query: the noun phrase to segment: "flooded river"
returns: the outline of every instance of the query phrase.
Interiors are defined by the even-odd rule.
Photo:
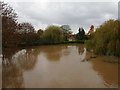
[[[104,62],[103,60],[108,58],[104,56],[105,57],[99,57],[88,60],[86,58],[90,57],[92,54],[87,52],[85,46],[80,44],[67,44],[65,45],[58,45],[42,46],[32,47],[21,49],[8,49],[4,50],[3,55],[4,53],[4,59],[2,65],[2,87],[5,88],[103,88],[114,87],[118,87],[118,65],[113,63]]]

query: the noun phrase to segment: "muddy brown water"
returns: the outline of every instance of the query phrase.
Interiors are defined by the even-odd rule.
[[[87,62],[86,57],[88,57],[92,54],[87,52],[85,46],[80,44],[67,44],[65,45],[57,45],[43,46],[31,47],[23,49],[7,49],[3,51],[4,57],[4,59],[2,63],[2,87],[5,88],[109,88],[118,87],[118,64],[115,64],[102,61],[109,58],[104,56],[103,56],[88,60]]]

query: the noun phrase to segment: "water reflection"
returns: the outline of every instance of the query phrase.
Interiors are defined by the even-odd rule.
[[[27,49],[25,54],[24,54],[20,57],[17,58],[18,61],[21,57],[21,62],[18,63],[20,63],[20,67],[24,69],[25,70],[32,70],[37,62],[37,57],[39,52],[36,51],[36,49]]]
[[[41,48],[41,53],[42,51],[45,55],[45,56],[48,60],[55,61],[60,60],[60,59],[62,55],[62,51],[64,48],[64,46],[48,46],[50,47],[46,47],[42,49]]]
[[[112,60],[110,59],[114,60],[118,59],[116,57],[104,56],[99,57],[95,58],[90,58],[89,57],[92,57],[93,55],[93,53],[86,52],[86,50],[84,47],[84,52],[80,54],[81,59],[83,62],[86,61],[91,62],[92,64],[93,69],[97,72],[100,77],[102,77],[103,81],[104,79],[104,84],[108,87],[118,87],[118,66],[117,62],[116,64],[112,63],[104,62],[106,60]],[[86,58],[89,58],[89,60],[89,61],[86,59]]]
[[[115,64],[102,61],[110,58],[116,59],[114,57],[110,57],[102,56],[103,57],[99,57],[91,60],[90,62],[92,63],[93,67],[93,68],[97,73],[98,71],[98,74],[102,77],[105,82],[105,84],[109,87],[118,87],[118,64]]]
[[[83,62],[80,61],[84,61],[89,55],[84,45],[76,44],[72,44],[68,45],[53,45],[47,46],[31,47],[24,49],[8,49],[3,51],[3,57],[4,55],[3,62],[3,66],[2,73],[3,77],[2,80],[3,86],[1,87],[10,88],[50,88],[73,88],[77,87],[79,88],[83,88],[88,87],[86,88],[93,87],[99,88],[110,87],[116,87],[117,83],[117,79],[116,74],[118,73],[117,70],[116,64],[113,64],[102,62],[99,61],[104,58],[102,58],[94,60],[87,61],[83,63]],[[106,85],[107,82],[107,87]]]
[[[11,52],[11,56],[8,54],[9,50],[6,52],[4,52],[3,62],[2,67],[2,77],[3,75],[2,80],[3,82],[2,87],[5,88],[3,87],[8,88],[23,88],[24,86],[24,81],[23,74],[24,70],[32,70],[34,67],[37,61],[37,59],[36,59],[38,54],[36,53],[39,53],[35,50],[31,49],[23,49],[19,51],[17,49],[16,52],[17,53],[13,52]],[[16,53],[14,54],[12,53]]]
[[[39,50],[38,51],[42,52],[40,53],[44,53],[44,54],[47,59],[48,60],[52,61],[56,61],[61,60],[59,59],[63,56],[61,55],[69,55],[70,53],[68,46],[69,45],[52,45],[48,46],[41,46],[41,48],[35,48]]]
[[[18,66],[14,64],[12,64],[11,62],[8,64],[4,64],[3,62],[2,75],[2,87],[5,88],[24,88],[23,76],[23,72],[21,68],[18,68]]]
[[[85,60],[86,54],[86,48],[84,48],[84,52],[80,54],[80,60],[83,61]]]
[[[78,47],[78,51],[79,55],[84,54],[82,53],[86,50],[85,49],[83,45],[79,46],[81,45],[76,46]]]

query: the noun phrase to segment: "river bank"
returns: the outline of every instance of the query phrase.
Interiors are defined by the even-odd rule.
[[[97,55],[93,53],[89,52],[87,52],[87,55],[85,59],[84,58],[84,62],[86,60],[87,61],[91,60],[100,59],[104,62],[113,63],[119,63],[120,65],[120,57],[114,56],[109,56],[101,55]],[[102,57],[102,58],[101,59],[101,57]]]
[[[43,43],[38,42],[34,42],[29,45],[30,46],[35,46],[48,45],[53,45],[66,44],[78,43],[83,44],[85,43],[85,40],[72,40],[74,41],[69,41],[57,42],[41,42]],[[29,46],[24,43],[22,43],[17,46],[22,47],[24,47]]]

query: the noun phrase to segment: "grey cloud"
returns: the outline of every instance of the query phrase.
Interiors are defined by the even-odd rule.
[[[92,24],[96,26],[97,26],[101,24],[105,21],[109,19],[117,19],[118,15],[117,8],[118,10],[117,4],[112,2],[76,2],[48,2],[44,3],[28,2],[17,2],[16,5],[13,5],[15,9],[18,13],[19,19],[20,22],[25,21],[31,22],[35,27],[36,29],[45,27],[46,26],[52,24],[56,24],[60,25],[65,24],[69,24],[71,27],[73,31],[73,32],[77,32],[77,28],[80,27],[82,27],[88,29],[90,26]]]

